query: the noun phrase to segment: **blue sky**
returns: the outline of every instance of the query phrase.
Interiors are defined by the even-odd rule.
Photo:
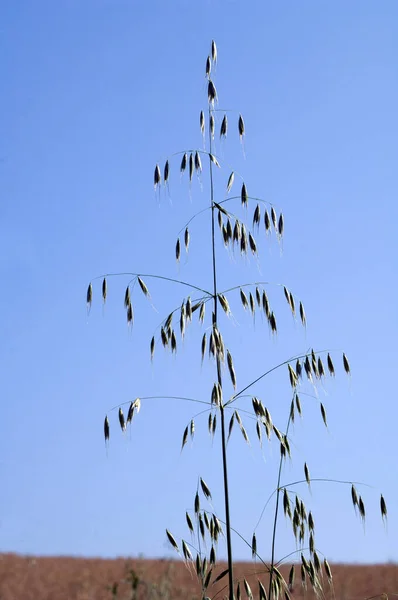
[[[368,514],[365,531],[351,507],[349,486],[325,483],[297,489],[317,519],[317,547],[332,561],[372,562],[398,560],[396,541],[398,533],[395,423],[398,415],[395,397],[396,347],[397,201],[398,7],[395,1],[214,2],[50,1],[3,2],[0,9],[2,65],[0,127],[0,232],[2,408],[0,423],[0,550],[25,553],[103,556],[172,554],[166,542],[165,527],[186,538],[185,510],[192,507],[198,476],[203,476],[212,491],[215,509],[223,516],[219,435],[212,444],[207,433],[207,415],[196,418],[196,439],[180,453],[182,431],[201,406],[172,400],[144,400],[130,432],[121,435],[114,406],[140,396],[189,396],[209,400],[215,365],[200,362],[201,329],[195,318],[175,358],[157,348],[152,366],[149,357],[149,341],[162,319],[182,301],[186,289],[146,277],[154,307],[134,288],[135,326],[128,330],[122,302],[128,278],[109,278],[107,307],[102,307],[99,281],[94,282],[94,302],[88,319],[84,300],[89,280],[104,273],[128,272],[151,273],[189,281],[201,287],[211,287],[210,216],[206,211],[192,222],[190,251],[177,268],[173,254],[178,233],[193,214],[208,206],[207,170],[202,174],[203,192],[195,176],[191,188],[178,174],[179,157],[172,157],[169,192],[153,193],[154,164],[186,148],[202,148],[198,112],[206,108],[205,61],[213,37],[220,55],[215,76],[220,107],[243,113],[246,125],[245,158],[236,132],[236,113],[229,113],[231,130],[225,143],[216,138],[216,151],[224,168],[217,173],[216,194],[222,200],[231,166],[244,177],[250,194],[274,202],[286,217],[283,247],[259,234],[259,261],[233,256],[217,241],[220,290],[256,280],[285,283],[305,305],[308,321],[306,333],[290,316],[280,287],[270,286],[268,292],[280,326],[277,338],[270,337],[266,324],[242,311],[236,291],[229,296],[234,319],[220,321],[224,339],[234,358],[239,388],[276,364],[309,348],[332,349],[338,376],[318,392],[328,411],[329,432],[323,426],[311,386],[302,385],[303,421],[296,424],[291,440],[293,461],[286,463],[285,482],[301,479],[305,460],[313,476],[369,483],[361,489]],[[252,446],[247,447],[236,429],[229,446],[232,523],[248,540],[275,482],[278,454],[276,442],[259,450],[251,420],[246,421]],[[282,429],[291,400],[287,371],[282,369],[253,388]],[[258,547],[265,559],[270,555],[271,503],[257,530]],[[296,549],[289,526],[280,519],[278,557]],[[379,516],[379,491],[383,492],[390,510],[387,530]],[[250,559],[250,552],[239,539],[234,539],[235,558]],[[111,424],[110,447],[105,451],[102,428],[106,412]],[[347,378],[340,363],[343,348],[350,360],[353,377]],[[249,397],[238,405],[250,411]],[[233,393],[226,378],[226,394]]]

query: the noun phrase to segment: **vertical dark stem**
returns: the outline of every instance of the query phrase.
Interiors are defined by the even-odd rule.
[[[275,547],[277,524],[280,498],[281,488],[280,490],[281,476],[284,458],[281,453],[278,474],[277,487],[276,502],[274,518],[272,540],[271,558],[270,573],[269,586],[268,599],[272,600],[272,583],[274,570],[275,560]],[[285,436],[287,436],[291,422],[292,416],[290,412],[289,418],[287,424]],[[293,400],[294,402],[294,395]]]
[[[220,406],[221,428],[222,450],[223,474],[223,478],[225,509],[226,533],[227,543],[229,590],[229,600],[234,600],[233,579],[232,545],[231,538],[230,512],[229,501],[228,476],[227,459],[225,421],[225,412],[222,400]],[[211,204],[212,226],[212,252],[213,274],[213,295],[214,301],[213,324],[213,329],[217,328],[217,310],[218,306],[217,299],[217,278],[216,263],[215,240],[215,214],[214,197],[213,174],[213,164],[210,158],[210,184]],[[220,387],[222,390],[222,379],[220,359],[218,351],[216,355],[217,376]],[[209,125],[209,152],[212,153],[212,137]],[[209,105],[209,124],[210,122],[211,110]]]

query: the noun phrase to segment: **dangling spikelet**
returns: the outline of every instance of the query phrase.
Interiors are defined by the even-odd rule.
[[[284,220],[283,215],[281,212],[279,217],[278,224],[278,232],[280,239],[283,235],[284,227]]]
[[[180,259],[181,248],[180,244],[180,240],[178,237],[176,244],[175,252],[176,254],[176,259],[178,263]]]
[[[192,152],[189,157],[189,178],[191,182],[192,180],[192,179],[194,171],[194,158]]]
[[[228,349],[227,351],[227,363],[231,379],[234,389],[236,389],[236,376],[233,363],[232,357]]]
[[[261,212],[259,204],[257,204],[253,215],[253,229],[255,225],[259,226],[261,216]]]
[[[274,227],[275,230],[278,231],[277,220],[277,218],[275,210],[273,206],[271,208],[271,217],[272,223]]]
[[[206,77],[209,78],[211,73],[211,60],[209,55],[206,60]]]
[[[127,307],[127,320],[128,324],[133,324],[134,318],[133,308],[131,303],[130,301]]]
[[[118,412],[120,426],[123,432],[124,430],[125,432],[126,426],[123,412],[121,407],[119,407],[119,414]]]
[[[380,500],[380,505],[381,515],[383,520],[386,519],[387,521],[387,508],[385,500],[382,494],[381,493]]]
[[[150,297],[150,295],[147,287],[143,280],[138,276],[137,275],[137,279],[140,287],[142,291],[146,297]]]
[[[151,340],[150,346],[151,362],[153,359],[155,347],[155,340],[154,335]]]
[[[196,171],[201,172],[202,170],[202,168],[201,159],[199,154],[196,150],[195,155],[195,167]]]
[[[190,236],[188,228],[186,228],[185,231],[184,237],[185,249],[187,253],[188,251],[190,240]]]
[[[247,205],[248,199],[247,191],[245,183],[242,184],[241,193],[241,202],[243,206]]]
[[[330,375],[333,376],[335,375],[335,371],[334,366],[330,355],[328,352],[327,359],[327,364]]]
[[[130,295],[130,289],[128,285],[125,292],[124,303],[125,308],[127,308],[131,302]]]
[[[161,179],[161,174],[160,169],[158,164],[157,163],[155,168],[154,175],[154,187],[156,191],[157,186],[160,185]]]
[[[187,165],[187,155],[185,152],[182,158],[180,167],[180,171],[182,174],[185,170]]]
[[[256,255],[257,253],[257,248],[256,243],[251,233],[249,231],[249,245],[253,255]]]
[[[227,187],[227,194],[229,193],[231,189],[234,182],[234,172],[231,172],[231,173],[228,180]]]
[[[179,553],[179,549],[177,544],[174,538],[170,532],[166,529],[166,533],[169,541],[176,551]]]
[[[216,63],[217,61],[217,49],[216,44],[214,40],[212,40],[211,51],[211,55],[213,63]]]
[[[213,114],[211,114],[210,117],[210,132],[212,139],[214,139],[215,129],[215,122]],[[218,163],[217,161],[217,166],[219,166]],[[214,160],[213,161],[214,163]]]
[[[104,278],[102,284],[102,296],[104,304],[106,302],[107,294],[107,283],[106,278]]]
[[[88,310],[90,310],[92,302],[92,284],[90,283],[87,288],[86,301],[88,306]]]
[[[205,132],[205,119],[203,109],[200,113],[200,129],[203,136],[204,136]]]
[[[345,372],[349,375],[350,375],[350,366],[347,358],[344,352],[343,355],[343,363]]]
[[[264,215],[264,220],[265,228],[267,235],[269,232],[271,227],[271,223],[269,214],[267,210],[266,209]]]
[[[245,128],[244,121],[242,115],[239,115],[238,126],[240,140],[242,141],[242,139],[245,134]]]
[[[306,324],[306,317],[304,307],[301,301],[300,302],[299,307],[299,311],[302,324],[305,328]]]
[[[209,79],[208,84],[208,101],[210,105],[210,106],[214,107],[215,102],[217,102],[217,92],[214,84],[211,79]]]
[[[110,433],[109,421],[107,416],[106,415],[104,422],[104,433],[105,441],[106,443],[109,439]]]
[[[225,114],[222,121],[220,131],[220,137],[222,137],[226,138],[227,134],[228,126],[228,119],[226,114]]]
[[[169,178],[169,162],[167,159],[164,168],[164,183],[166,184]]]

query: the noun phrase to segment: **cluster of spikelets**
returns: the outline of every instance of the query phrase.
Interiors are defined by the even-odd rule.
[[[300,553],[300,562],[291,566],[287,582],[272,559],[270,566],[263,562],[257,551],[257,540],[254,532],[251,543],[252,557],[262,563],[269,578],[268,599],[290,599],[297,569],[303,587],[307,589],[308,582],[319,599],[325,595],[322,586],[325,574],[328,584],[332,587],[332,573],[327,558],[321,559],[315,545],[315,526],[312,511],[308,512],[301,497],[277,483],[276,518],[280,497],[284,514],[291,524],[294,538]],[[216,215],[220,233],[224,245],[245,255],[249,252],[258,255],[257,235],[261,225],[268,236],[273,230],[279,243],[284,235],[284,218],[271,203],[248,195],[246,184],[243,180],[237,196],[230,195],[236,183],[236,174],[232,170],[226,182],[224,199],[216,203],[213,199],[209,209]],[[150,356],[152,361],[157,342],[173,353],[177,352],[178,336],[183,339],[196,311],[200,325],[205,323],[206,305],[209,301],[219,305],[226,316],[231,317],[231,311],[228,296],[237,291],[243,309],[248,310],[254,317],[259,312],[265,319],[272,334],[277,334],[277,321],[265,288],[266,281],[235,287],[217,294],[192,286],[197,291],[204,292],[198,299],[189,296],[162,321],[157,334],[152,336],[150,343]],[[170,543],[198,578],[204,600],[208,600],[208,590],[230,573],[228,569],[216,574],[216,553],[219,537],[224,534],[220,519],[214,513],[201,508],[200,491],[209,503],[212,499],[208,485],[200,478],[194,501],[194,517],[188,511],[185,516],[192,542],[182,539],[179,544],[170,531],[165,530]],[[260,444],[275,437],[280,447],[280,465],[290,456],[289,427],[302,412],[299,389],[304,380],[315,388],[328,376],[335,377],[335,367],[330,353],[311,351],[279,366],[286,365],[293,396],[290,406],[288,425],[284,434],[274,423],[269,410],[257,396],[252,397],[256,434]],[[231,411],[226,442],[230,439],[236,422],[245,441],[249,444],[249,437],[239,412],[234,403],[250,385],[237,393],[237,378],[232,354],[226,347],[213,312],[212,326],[203,334],[201,342],[201,361],[207,355],[228,370],[234,394],[224,402],[220,380],[213,384],[209,401],[208,432],[213,438],[216,432],[218,409]],[[195,173],[200,177],[203,171],[202,158],[207,155],[211,170],[213,165],[220,169],[222,161],[210,150],[183,151],[179,169],[181,175],[188,171],[190,183]],[[210,54],[206,60],[206,69],[210,139],[214,140],[216,124],[214,107],[219,97],[211,73],[217,61],[217,47],[213,40]],[[151,296],[141,274],[131,273],[131,279],[125,290],[124,303],[128,324],[132,326],[134,319],[132,293],[136,282],[146,298]],[[282,284],[284,296],[292,315],[306,327],[306,316],[303,304]],[[245,210],[254,202],[251,229],[226,208],[226,203],[237,199]],[[170,160],[166,159],[162,170],[157,163],[154,172],[154,190],[170,184]],[[140,398],[130,403],[126,419],[121,406],[118,413],[120,429],[124,432],[140,408]],[[180,262],[182,244],[188,254],[191,240],[189,225],[193,218],[182,229],[175,246],[175,259]],[[366,514],[364,501],[355,486],[351,483],[351,499],[355,510],[364,523]],[[255,597],[247,580],[235,581],[237,600],[244,595],[250,600]],[[195,434],[196,422],[192,418],[183,431],[181,450]],[[224,113],[219,130],[220,138],[226,138],[229,130],[228,116]],[[243,142],[246,127],[243,118],[239,113],[238,124],[239,140]],[[258,579],[258,592],[260,600],[267,600],[267,593],[263,582]],[[201,133],[204,139],[206,127],[205,113],[201,110],[199,122]],[[87,305],[90,310],[93,298],[93,287],[91,281],[87,290]],[[107,297],[107,277],[102,277],[102,299],[105,304]],[[381,494],[380,509],[383,520],[387,518],[386,502]],[[351,375],[349,362],[344,352],[341,360],[346,374]],[[309,466],[304,462],[304,483],[311,485]],[[107,415],[104,422],[105,441],[109,442],[110,426]],[[323,423],[327,428],[327,415],[323,403],[319,402]],[[208,558],[201,549],[201,539],[206,548],[210,548]],[[198,550],[194,545],[195,533],[198,538]],[[309,551],[308,556],[303,555],[306,547]]]

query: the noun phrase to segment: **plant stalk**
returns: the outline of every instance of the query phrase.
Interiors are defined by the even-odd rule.
[[[225,419],[225,412],[222,400],[220,406],[221,428],[222,450],[223,476],[224,497],[227,546],[228,568],[229,592],[229,600],[234,600],[233,575],[232,545],[231,538],[230,510],[229,501],[228,475],[226,442]],[[216,262],[215,239],[215,215],[214,196],[213,173],[213,163],[209,157],[210,167],[210,191],[211,195],[212,233],[212,252],[214,309],[213,316],[213,329],[217,328],[217,310],[218,306],[217,299],[217,277]],[[220,358],[217,352],[216,358],[217,376],[220,387],[222,390],[222,379]],[[212,139],[209,127],[209,147],[210,155],[212,152]],[[209,105],[209,121],[210,123],[211,110]]]

